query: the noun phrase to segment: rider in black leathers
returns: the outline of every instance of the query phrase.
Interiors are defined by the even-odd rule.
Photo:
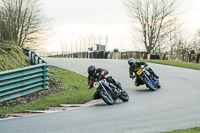
[[[105,76],[109,73],[108,70],[100,68],[96,68],[96,67],[92,65],[93,66],[89,66],[88,69],[88,75],[89,73],[88,78],[88,89],[91,89],[93,86],[94,81],[98,80],[105,79],[108,81],[106,82],[112,83],[117,87],[119,87],[120,89],[121,85],[116,82],[111,76],[107,77]],[[100,97],[98,93],[98,92],[97,90],[94,94],[94,99],[99,99]]]
[[[159,78],[150,67],[146,67],[149,65],[145,62],[139,62],[135,61],[135,59],[134,58],[130,58],[128,61],[128,63],[130,66],[129,70],[129,74],[130,78],[134,78],[133,79],[136,77],[135,84],[135,86],[138,86],[143,84],[143,83],[140,78],[136,75],[133,75],[133,73],[136,73],[140,68],[141,70],[141,66],[144,65],[146,70],[151,74],[157,79]]]

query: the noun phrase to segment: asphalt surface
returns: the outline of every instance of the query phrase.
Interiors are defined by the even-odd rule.
[[[119,81],[128,93],[130,98],[129,102],[123,103],[124,102],[119,102],[111,106],[108,105],[103,102],[95,105],[78,109],[49,114],[40,115],[0,121],[0,132],[3,133],[74,133],[147,133],[154,133],[166,131],[170,131],[178,129],[182,129],[200,126],[200,83],[199,79],[200,75],[200,71],[196,70],[182,68],[163,65],[153,64],[149,63],[149,65],[160,77],[162,88],[153,92],[148,90],[145,86],[135,87],[133,80],[130,79],[128,73],[128,65],[126,60],[80,59],[52,58],[43,58],[50,64],[75,71],[76,71],[87,76],[87,67],[90,65],[94,65],[97,67],[105,68],[109,71],[109,75],[111,75]]]

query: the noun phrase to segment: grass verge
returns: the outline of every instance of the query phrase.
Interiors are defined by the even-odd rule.
[[[176,61],[162,60],[137,60],[139,61],[143,61],[147,62],[160,64],[173,66],[187,68],[198,70],[200,70],[200,64],[194,63],[184,62]]]
[[[51,107],[58,106],[61,104],[80,104],[84,103],[93,98],[93,95],[95,91],[95,89],[88,90],[87,87],[87,77],[65,69],[54,68],[50,68],[50,69],[49,73],[53,75],[58,80],[60,85],[65,88],[62,92],[51,94],[47,96],[44,96],[38,99],[26,104],[19,105],[14,107],[0,108],[0,116],[3,117],[3,114],[12,113],[16,113],[23,112],[26,110],[39,110],[44,109],[47,107]]]
[[[194,127],[196,128],[192,128],[184,130],[178,130],[167,132],[161,132],[164,133],[200,133],[200,127]]]

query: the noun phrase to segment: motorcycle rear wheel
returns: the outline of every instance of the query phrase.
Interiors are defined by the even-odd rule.
[[[110,95],[109,95],[104,91],[100,91],[99,94],[100,96],[103,100],[105,102],[109,105],[113,105],[114,103],[114,101]]]
[[[121,95],[119,96],[119,100],[120,99],[124,102],[128,102],[129,98],[129,97],[126,91],[121,92]]]

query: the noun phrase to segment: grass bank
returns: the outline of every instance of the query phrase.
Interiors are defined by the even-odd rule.
[[[61,104],[81,104],[86,102],[89,100],[93,99],[93,95],[95,91],[95,89],[88,90],[87,87],[87,77],[81,75],[71,71],[63,69],[55,68],[50,68],[50,69],[49,73],[56,78],[60,85],[65,88],[65,89],[60,92],[41,97],[38,99],[26,104],[19,105],[19,106],[3,108],[0,108],[0,116],[7,113],[14,113],[23,112],[26,110],[39,110],[44,109],[47,107],[51,107],[58,106]]]
[[[184,130],[178,130],[167,132],[161,132],[164,133],[200,133],[200,127],[194,127],[196,128],[192,128]]]
[[[139,61],[143,61],[147,62],[160,64],[173,66],[187,68],[198,70],[200,70],[200,64],[194,63],[184,62],[176,61],[162,60],[137,60]]]
[[[6,44],[8,45],[0,45],[0,71],[2,71],[14,69],[23,67],[28,66],[30,65],[30,61],[28,57],[23,52],[22,48],[18,46],[14,45]]]

